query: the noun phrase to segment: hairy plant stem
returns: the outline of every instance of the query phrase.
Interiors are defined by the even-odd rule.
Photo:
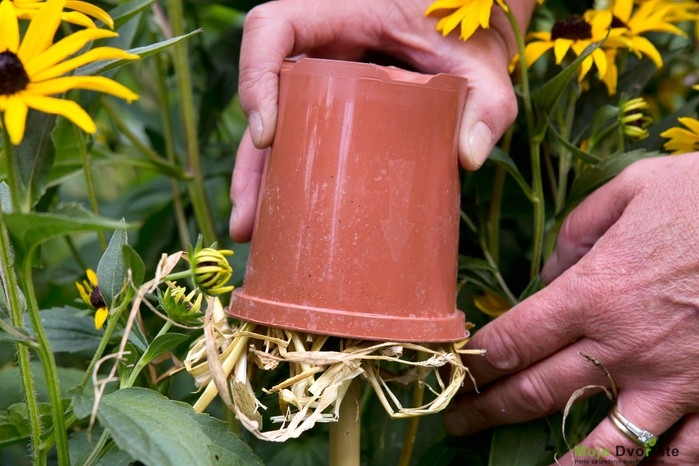
[[[329,466],[356,466],[360,465],[360,437],[361,432],[360,411],[360,399],[361,391],[358,379],[354,378],[351,382],[350,386],[341,402],[338,422],[334,423],[329,426]]]
[[[535,279],[539,274],[542,258],[545,228],[545,210],[543,190],[541,159],[541,142],[543,135],[537,133],[528,75],[528,70],[526,60],[524,39],[518,24],[510,8],[507,12],[507,17],[513,30],[516,39],[519,56],[519,63],[521,75],[522,97],[525,113],[530,151],[532,178],[533,231],[532,242],[532,254],[530,272],[530,279]]]
[[[17,363],[20,376],[20,382],[25,398],[29,422],[33,464],[40,464],[45,462],[45,453],[40,450],[42,429],[35,386],[31,371],[31,356],[25,342],[18,340],[15,344],[17,356]],[[0,280],[3,285],[11,325],[17,328],[24,328],[24,321],[22,313],[22,306],[19,294],[19,290],[14,268],[14,262],[7,229],[3,218],[4,212],[0,201]]]
[[[173,60],[183,120],[187,163],[187,171],[192,175],[187,185],[197,223],[206,244],[213,244],[216,240],[216,232],[205,190],[198,143],[191,75],[187,53],[186,43],[178,43],[173,45]],[[168,8],[173,35],[179,36],[184,34],[184,17],[182,0],[167,0]]]
[[[44,374],[51,410],[53,435],[55,442],[57,458],[59,466],[70,465],[66,428],[65,413],[63,408],[60,384],[57,374],[57,368],[53,353],[42,322],[33,282],[32,269],[32,258],[35,250],[31,249],[27,254],[23,262],[22,280],[24,287],[28,313],[38,345],[37,350]]]

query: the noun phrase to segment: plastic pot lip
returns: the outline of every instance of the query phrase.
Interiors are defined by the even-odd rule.
[[[467,86],[467,81],[465,77],[445,73],[427,74],[407,70],[392,66],[386,66],[368,63],[327,59],[311,58],[303,58],[295,59],[288,59],[283,62],[281,69],[288,76],[300,75],[307,76],[324,76],[336,79],[363,80],[369,80],[405,86],[418,86],[424,88],[432,88],[444,91],[463,92]]]
[[[456,308],[449,315],[407,318],[400,316],[325,308],[280,302],[246,294],[243,288],[234,291],[233,302],[226,312],[236,318],[269,327],[281,328],[309,333],[364,340],[427,343],[449,343],[463,340],[470,335],[466,327],[464,313]],[[366,325],[372,321],[375,325]]]

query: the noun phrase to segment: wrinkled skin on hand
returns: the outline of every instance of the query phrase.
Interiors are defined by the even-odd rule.
[[[234,205],[230,226],[231,237],[236,241],[249,241],[254,219],[262,169],[268,148],[273,139],[277,117],[278,75],[284,58],[298,56],[352,60],[361,60],[370,51],[377,51],[396,58],[424,73],[449,73],[464,76],[469,80],[469,91],[460,130],[459,149],[461,165],[470,170],[480,167],[499,138],[516,118],[517,106],[507,67],[510,59],[516,52],[514,37],[507,19],[500,8],[493,8],[490,29],[478,31],[467,42],[459,41],[457,32],[443,38],[435,29],[438,18],[425,17],[424,13],[432,0],[282,0],[263,4],[250,11],[246,17],[240,62],[239,93],[241,105],[248,118],[248,128],[238,149],[230,196]],[[511,7],[523,29],[528,21],[535,0],[522,0]]]
[[[650,159],[636,162],[587,198],[567,218],[558,237],[556,250],[545,266],[542,275],[548,286],[475,333],[469,345],[488,351],[483,358],[469,357],[466,361],[478,383],[481,394],[466,394],[454,403],[446,417],[448,431],[458,436],[495,425],[522,422],[561,409],[575,390],[589,384],[608,384],[597,367],[577,355],[579,350],[603,362],[618,386],[617,410],[637,426],[662,437],[655,449],[675,448],[679,454],[675,457],[663,457],[664,464],[699,464],[699,366],[699,153]],[[612,449],[607,460],[639,458],[635,456],[614,456],[616,446],[639,448],[606,418],[579,444]],[[565,454],[560,464],[572,464],[572,454]]]

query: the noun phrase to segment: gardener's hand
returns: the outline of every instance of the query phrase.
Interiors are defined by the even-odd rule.
[[[482,394],[469,394],[456,401],[446,417],[447,429],[459,436],[494,425],[529,420],[561,409],[575,390],[590,384],[607,384],[600,370],[577,354],[582,351],[604,364],[619,388],[617,410],[631,422],[657,436],[669,432],[656,447],[675,449],[679,456],[663,456],[664,464],[699,464],[699,384],[699,153],[638,161],[586,199],[567,218],[558,237],[557,248],[544,267],[543,278],[550,285],[476,332],[469,345],[487,350],[483,358],[469,357],[466,361],[480,387]],[[609,449],[607,460],[640,458],[626,449],[639,449],[606,417],[579,445]],[[572,464],[572,454],[566,454],[561,463]]]
[[[494,145],[516,116],[517,106],[508,72],[508,62],[517,49],[510,26],[501,8],[493,8],[490,30],[480,30],[466,42],[459,41],[457,31],[445,38],[434,29],[438,18],[423,15],[431,0],[284,0],[262,4],[250,11],[245,22],[240,62],[239,92],[241,105],[248,118],[248,130],[238,150],[231,191],[234,210],[231,217],[230,234],[235,241],[248,241],[251,233],[265,153],[274,136],[277,117],[278,75],[284,58],[301,55],[359,61],[370,51],[380,51],[403,61],[426,73],[443,72],[465,76],[469,81],[469,88],[460,135],[459,149],[461,164],[468,169],[476,169],[483,163]],[[533,0],[523,0],[512,7],[523,28],[531,13]]]

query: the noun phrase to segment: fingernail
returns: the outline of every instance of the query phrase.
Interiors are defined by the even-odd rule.
[[[492,146],[493,135],[491,129],[486,123],[479,121],[474,126],[472,129],[468,139],[469,149],[468,157],[476,167],[480,167],[488,157]]]
[[[263,128],[263,124],[261,116],[258,112],[253,112],[248,115],[248,124],[250,135],[255,146],[259,146],[262,139]]]
[[[458,410],[454,410],[446,413],[444,417],[444,424],[445,428],[450,435],[455,436],[461,436],[466,435],[469,431],[469,424],[463,416]]]

